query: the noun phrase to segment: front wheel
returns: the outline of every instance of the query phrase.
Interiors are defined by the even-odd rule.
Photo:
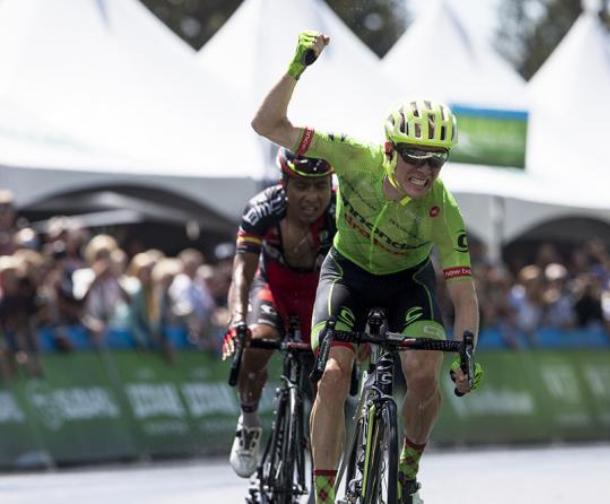
[[[360,497],[362,487],[363,473],[363,465],[365,454],[366,428],[365,417],[359,417],[355,426],[354,432],[351,437],[351,445],[349,451],[346,455],[346,460],[344,480],[345,488],[345,496],[344,500],[338,502],[351,503],[355,503]],[[338,491],[339,481],[335,486],[335,490]]]
[[[292,504],[295,500],[294,496],[296,483],[298,476],[295,472],[297,465],[297,451],[301,448],[297,439],[298,425],[297,390],[290,389],[289,394],[288,409],[289,413],[283,425],[284,431],[283,435],[282,458],[282,465],[275,491],[277,496],[274,500],[276,504]]]
[[[398,486],[398,444],[396,404],[390,400],[382,404],[381,411],[376,414],[371,426],[372,430],[367,445],[368,461],[363,490],[363,504],[392,504],[397,502]]]
[[[258,475],[259,492],[261,504],[274,504],[279,503],[277,492],[277,488],[281,487],[285,440],[289,418],[288,407],[289,398],[286,390],[281,390],[278,395],[277,407],[271,435],[260,465]]]

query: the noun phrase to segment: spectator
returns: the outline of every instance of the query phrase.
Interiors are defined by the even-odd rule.
[[[589,273],[590,269],[589,257],[583,248],[577,248],[572,251],[571,257],[570,272],[570,277],[575,278],[580,275]]]
[[[38,250],[40,247],[40,242],[37,234],[31,227],[25,227],[15,232],[14,237],[14,245],[16,250],[21,249]]]
[[[543,296],[543,300],[545,308],[544,319],[544,325],[559,329],[572,329],[575,325],[575,314],[572,299],[567,289],[567,285],[568,271],[564,265],[557,263],[549,263],[544,270],[544,274],[546,285]]]
[[[32,281],[32,275],[24,258],[17,256],[0,256],[0,327],[5,339],[4,347],[8,358],[8,374],[12,375],[17,365],[21,365],[33,376],[39,376],[42,372],[38,352],[38,347],[35,330],[37,306],[36,301],[36,289]]]
[[[497,265],[488,265],[483,273],[475,274],[477,281],[477,290],[483,301],[480,306],[484,326],[498,330],[505,345],[510,348],[515,349],[520,347],[518,335],[517,311],[513,301],[513,277],[504,267]],[[482,282],[481,277],[485,278]]]
[[[585,250],[588,255],[590,264],[590,271],[600,279],[602,286],[606,286],[610,280],[610,256],[604,244],[599,240],[591,240],[585,244]]]
[[[607,335],[610,339],[610,287],[608,284],[602,294],[602,311]]]
[[[540,327],[542,323],[544,312],[543,308],[544,304],[543,300],[544,286],[542,273],[539,267],[535,265],[528,265],[520,270],[518,276],[518,283],[512,287],[509,298],[509,303],[515,311],[514,325],[516,329],[524,334],[528,339],[531,345],[536,345],[536,329]]]
[[[575,302],[574,307],[577,325],[582,328],[597,328],[601,327],[605,324],[604,317],[602,310],[602,284],[601,280],[598,276],[590,274],[580,274],[574,281]]]
[[[42,308],[39,314],[41,324],[51,330],[54,345],[59,349],[67,351],[72,348],[68,334],[69,327],[82,324],[83,304],[75,298],[73,292],[72,273],[68,267],[68,260],[64,247],[64,242],[56,241],[47,244],[44,249],[46,267],[44,275],[38,290]]]
[[[209,265],[203,265],[201,269],[201,276],[204,278],[206,286],[212,296],[214,302],[217,307],[227,307],[227,302],[228,290],[231,283],[227,284],[227,272],[226,263],[224,262],[221,264],[217,264],[213,266]]]
[[[12,254],[16,248],[14,242],[14,235],[16,231],[15,220],[16,222],[16,213],[13,204],[13,196],[10,190],[0,188],[0,256]]]
[[[230,313],[227,306],[214,304],[214,308],[210,317],[210,322],[207,348],[211,350],[217,355],[221,354],[222,343],[227,327],[230,322]],[[197,276],[211,294],[215,291],[215,281],[216,271],[215,267],[209,264],[204,264],[198,268]],[[218,291],[222,290],[222,284],[219,285]],[[212,295],[212,300],[216,297]]]
[[[151,318],[154,323],[154,330],[153,334],[155,342],[155,346],[161,348],[168,362],[172,364],[175,360],[175,355],[174,350],[169,339],[169,330],[174,327],[180,325],[181,321],[175,312],[173,302],[169,291],[174,279],[182,271],[182,265],[178,259],[170,258],[162,258],[157,262],[152,271],[153,291],[153,310]]]
[[[94,237],[85,248],[85,258],[89,267],[77,270],[73,275],[75,296],[78,299],[84,299],[84,323],[91,333],[93,345],[99,348],[102,344],[106,331],[110,329],[124,329],[129,327],[129,296],[119,281],[117,265],[112,263],[112,254],[119,248],[113,237],[103,234]]]
[[[153,338],[154,334],[153,306],[154,302],[152,276],[152,272],[156,262],[155,256],[146,252],[142,252],[135,255],[130,262],[128,270],[128,278],[125,284],[125,287],[131,298],[131,326],[137,345],[142,348],[152,348],[156,345]]]
[[[549,264],[556,263],[562,263],[561,258],[559,254],[555,245],[550,243],[543,243],[538,249],[536,255],[536,259],[535,263],[540,269],[542,272]]]
[[[148,256],[149,256],[154,260],[155,264],[159,262],[162,259],[166,257],[164,253],[161,250],[157,249],[148,249],[146,252]]]
[[[215,301],[218,306],[227,306],[227,296],[232,279],[233,263],[235,252],[235,243],[225,242],[215,247],[214,254],[216,261],[214,272],[212,293]]]
[[[203,254],[193,249],[186,249],[178,255],[182,270],[174,279],[170,288],[170,294],[174,305],[175,313],[185,321],[189,331],[189,339],[193,344],[207,348],[211,347],[210,342],[207,338],[211,318],[215,305],[213,298],[207,286],[201,278],[197,276],[197,272],[204,261]]]
[[[62,216],[50,219],[47,232],[49,242],[54,244],[58,241],[61,245],[56,246],[59,249],[63,249],[65,257],[63,262],[67,272],[71,275],[75,270],[86,267],[85,261],[82,256],[82,250],[87,238],[87,232],[77,220],[69,217]]]

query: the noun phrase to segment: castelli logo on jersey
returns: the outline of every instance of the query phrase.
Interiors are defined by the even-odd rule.
[[[433,206],[435,207],[430,208],[429,212],[429,216],[433,218],[437,217],[440,213],[440,208],[437,206]]]

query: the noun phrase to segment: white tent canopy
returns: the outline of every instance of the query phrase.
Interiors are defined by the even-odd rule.
[[[226,214],[238,215],[244,200],[255,188],[254,178],[261,176],[262,163],[254,135],[248,125],[234,120],[241,112],[238,96],[228,94],[222,85],[195,64],[195,52],[178,39],[137,0],[2,0],[0,7],[0,164],[16,168],[7,182],[3,174],[1,183],[27,192],[17,196],[24,198],[40,197],[45,190],[61,190],[55,179],[71,179],[73,185],[125,179],[177,187]],[[35,189],[27,187],[34,174],[25,168],[38,169],[35,177],[45,177],[46,182]],[[247,163],[237,163],[226,154],[237,146]],[[56,177],[50,173],[68,169],[75,171],[69,175]],[[226,187],[226,193],[219,193],[218,186]]]
[[[289,115],[294,124],[312,126],[330,131],[344,132],[357,137],[372,140],[381,140],[383,133],[383,120],[397,93],[392,91],[392,85],[382,78],[377,57],[353,34],[322,0],[245,0],[232,17],[199,52],[199,59],[202,67],[225,81],[235,94],[247,97],[248,118],[252,118],[265,95],[283,74],[294,54],[298,34],[305,29],[312,29],[330,35],[331,41],[318,62],[302,76],[290,106]]]
[[[603,220],[610,223],[610,206],[602,196],[602,191],[593,189],[594,198],[590,193],[575,192],[570,184],[526,173],[516,169],[501,169],[472,165],[450,163],[443,169],[442,177],[458,201],[469,230],[490,246],[492,256],[497,257],[502,244],[511,241],[531,229],[548,221],[576,216]]]
[[[610,170],[607,146],[610,129],[610,35],[599,19],[596,11],[585,6],[585,10],[556,49],[531,80],[528,87],[532,106],[532,114],[529,130],[527,168],[533,173],[552,178],[568,179],[574,187],[581,186],[584,193],[589,193],[591,183],[605,186],[606,202],[610,207],[610,199],[607,195],[608,177]]]
[[[447,2],[443,0],[435,0],[415,21],[382,61],[385,73],[396,80],[407,93],[414,96],[432,96],[453,105],[510,110],[526,110],[530,104],[525,81],[484,42],[473,37]],[[459,202],[469,229],[490,246],[492,257],[497,257],[502,244],[516,238],[530,229],[547,221],[573,216],[596,218],[610,222],[610,208],[605,190],[590,186],[586,192],[576,190],[572,180],[538,168],[533,163],[533,158],[529,155],[525,171],[514,169],[450,163],[443,171],[442,177]],[[540,93],[547,98],[569,86],[563,76],[556,73],[548,80],[548,86]],[[528,141],[528,152],[548,153],[549,143],[541,140],[541,135],[530,134]],[[599,74],[598,64],[587,59],[586,55],[580,54],[581,61],[586,61],[587,73],[574,66],[571,71],[573,79],[592,73]],[[538,123],[540,109],[537,101],[530,111],[530,126],[533,130]],[[599,39],[586,44],[595,55],[604,52],[604,46]],[[556,140],[564,143],[563,149],[555,149],[558,159],[565,151],[565,140],[570,135],[556,135]],[[549,98],[549,110],[559,111],[557,104],[566,101]],[[606,75],[605,80],[598,79],[597,85],[605,81],[606,89],[610,79]],[[606,93],[604,105],[607,109],[610,98]],[[610,124],[603,130],[599,127],[597,131],[610,131]],[[598,114],[607,119],[610,113]],[[405,72],[397,72],[396,68],[404,68]],[[565,124],[573,127],[574,122]]]
[[[405,95],[416,97],[433,97],[453,105],[473,105],[477,107],[510,110],[523,110],[527,109],[525,81],[483,41],[470,34],[449,3],[443,0],[432,0],[380,62],[386,75],[397,83]]]

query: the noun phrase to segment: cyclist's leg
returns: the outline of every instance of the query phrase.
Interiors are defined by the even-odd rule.
[[[272,351],[261,349],[254,349],[246,348],[243,353],[242,361],[238,383],[241,407],[245,425],[250,426],[257,426],[261,424],[257,414],[258,406],[262,392],[267,380],[267,365],[272,355]],[[279,339],[280,335],[277,328],[266,324],[260,323],[261,324],[251,326],[252,339]]]
[[[238,384],[241,410],[230,458],[231,464],[237,474],[243,477],[248,477],[255,471],[258,460],[262,431],[258,411],[258,407],[263,388],[267,380],[267,364],[272,355],[272,351],[257,349],[245,349],[243,354]],[[252,332],[252,339],[278,339],[282,333],[282,322],[275,307],[274,299],[270,294],[266,282],[258,276],[253,283],[250,294],[250,310],[248,314],[248,322]]]
[[[351,370],[354,360],[354,351],[351,345],[337,344],[330,349],[328,361],[323,375],[318,384],[318,389],[311,415],[311,437],[314,466],[314,482],[317,504],[335,503],[335,499],[333,486],[345,432],[344,404],[348,394],[351,376]],[[357,321],[353,313],[358,313],[351,292],[343,280],[343,269],[331,253],[327,257],[322,267],[312,319],[312,348],[317,349],[319,335],[329,318],[333,317],[337,318],[336,329],[341,330],[352,330]]]
[[[250,291],[247,321],[252,333],[252,339],[278,339],[284,335],[282,318],[277,306],[277,300],[271,291],[267,282],[258,275],[254,280]],[[238,384],[242,409],[246,426],[250,421],[260,424],[257,415],[248,415],[248,413],[256,412],[263,388],[267,379],[267,364],[273,352],[261,349],[245,349],[243,354]]]
[[[438,352],[414,351],[401,353],[402,368],[407,384],[407,391],[403,405],[403,417],[405,432],[405,440],[400,456],[399,471],[401,480],[414,494],[417,489],[415,482],[419,467],[419,462],[440,409],[441,399],[439,384],[439,377],[443,354]],[[440,311],[436,300],[434,271],[431,262],[427,263],[411,272],[410,277],[405,284],[403,294],[395,297],[396,301],[389,312],[388,320],[390,329],[412,337],[425,337],[445,339],[445,332],[442,324]]]

